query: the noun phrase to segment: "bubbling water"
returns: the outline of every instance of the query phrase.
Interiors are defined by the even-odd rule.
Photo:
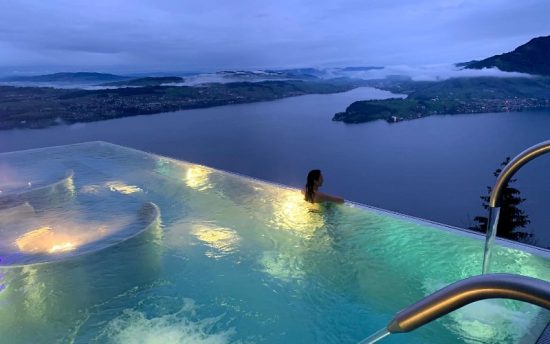
[[[220,317],[206,318],[198,320],[194,320],[194,314],[197,308],[194,301],[190,299],[184,299],[184,303],[180,310],[174,313],[155,317],[150,317],[144,312],[131,309],[127,309],[123,314],[109,322],[104,331],[108,343],[133,344],[163,344],[167,343],[174,344],[222,344],[229,343],[231,336],[235,333],[232,329],[216,332],[214,328]]]

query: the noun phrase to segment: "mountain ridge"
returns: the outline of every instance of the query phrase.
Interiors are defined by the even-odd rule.
[[[17,76],[5,78],[2,81],[12,81],[35,82],[104,82],[119,81],[133,79],[130,77],[106,73],[90,72],[60,72],[56,73],[31,76]]]
[[[541,36],[532,39],[528,42],[518,47],[512,51],[498,55],[495,55],[479,61],[473,61],[469,63],[465,63],[465,68],[470,69],[479,69],[496,67],[502,71],[513,72],[517,72],[537,75],[550,76],[550,36]]]

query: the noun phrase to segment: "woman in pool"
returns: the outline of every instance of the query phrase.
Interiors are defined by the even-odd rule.
[[[307,181],[304,192],[305,196],[305,200],[311,203],[331,202],[336,203],[344,203],[344,199],[340,197],[331,195],[325,194],[317,190],[323,185],[323,177],[320,170],[311,170],[307,176]]]

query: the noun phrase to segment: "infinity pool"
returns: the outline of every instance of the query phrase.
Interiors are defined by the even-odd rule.
[[[354,343],[385,326],[398,310],[455,281],[480,273],[483,247],[482,236],[356,204],[313,206],[303,202],[299,191],[102,142],[0,154],[0,343]],[[409,334],[391,335],[381,343],[534,343],[549,319],[549,312],[517,301],[494,300],[477,302]],[[501,241],[493,254],[492,272],[510,272],[550,280],[550,263],[548,252]]]

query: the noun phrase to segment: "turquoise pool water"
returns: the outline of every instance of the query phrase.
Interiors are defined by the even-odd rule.
[[[298,191],[101,142],[0,154],[0,342],[5,343],[354,343],[386,325],[396,312],[447,284],[480,273],[483,247],[480,237],[427,222],[353,204],[342,206],[311,206],[303,202]],[[409,334],[391,335],[381,343],[533,343],[550,317],[547,311],[515,301],[492,300],[475,303]],[[550,280],[550,261],[546,252],[499,245],[494,252],[492,272],[511,272]]]

